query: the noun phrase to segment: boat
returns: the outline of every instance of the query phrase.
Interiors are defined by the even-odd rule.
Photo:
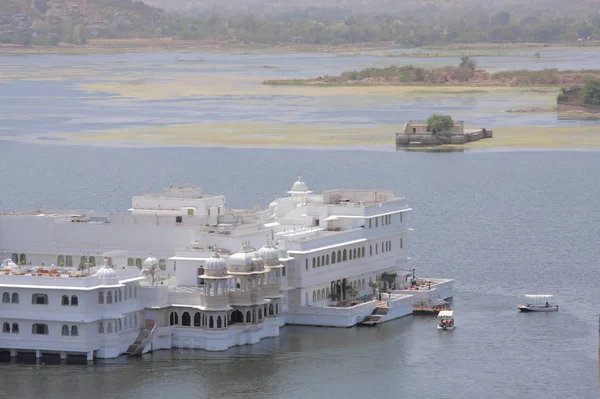
[[[552,295],[534,295],[527,294],[525,297],[525,305],[517,305],[517,308],[522,312],[549,312],[558,311],[559,307],[558,305],[551,304],[551,300],[555,297]]]
[[[438,321],[437,326],[438,330],[450,331],[454,330],[455,326],[454,317],[454,311],[450,310],[443,310],[438,313],[437,320]]]

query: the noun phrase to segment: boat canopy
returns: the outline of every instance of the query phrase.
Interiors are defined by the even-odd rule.
[[[530,299],[552,299],[555,297],[552,295],[531,295],[527,294],[526,293],[525,298]]]
[[[444,311],[440,311],[438,314],[438,319],[453,319],[453,314],[454,312],[450,310],[446,310]]]

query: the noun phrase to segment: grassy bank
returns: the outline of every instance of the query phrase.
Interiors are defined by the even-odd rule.
[[[298,148],[385,148],[391,150],[395,149],[395,132],[400,129],[400,125],[355,125],[351,127],[320,124],[283,124],[259,122],[228,122],[178,126],[155,127],[140,129],[125,129],[94,133],[70,134],[60,134],[52,136],[52,140],[31,137],[26,139],[13,137],[4,138],[15,140],[26,140],[37,143],[101,145],[110,146],[133,145],[221,146],[225,147]],[[439,148],[472,149],[497,148],[530,149],[600,149],[600,133],[595,126],[568,127],[505,126],[493,128],[495,138],[482,140],[464,145],[435,147]]]

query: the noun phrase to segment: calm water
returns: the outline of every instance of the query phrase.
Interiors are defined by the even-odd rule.
[[[0,207],[5,210],[48,208],[100,208],[110,210],[128,209],[131,195],[159,190],[170,184],[196,183],[209,193],[225,193],[230,207],[249,207],[258,202],[264,206],[290,187],[298,167],[312,191],[338,187],[385,188],[406,196],[412,208],[410,255],[419,275],[456,278],[455,303],[458,327],[453,333],[438,333],[433,318],[408,317],[370,329],[282,328],[280,338],[263,340],[259,345],[234,348],[222,353],[183,350],[161,351],[137,360],[121,359],[89,366],[0,364],[0,398],[58,398],[86,396],[91,399],[165,397],[200,398],[342,398],[378,396],[388,398],[598,398],[596,317],[600,300],[598,264],[600,228],[598,171],[600,167],[598,152],[586,151],[423,153],[356,151],[227,149],[211,148],[93,148],[0,142]],[[555,314],[519,314],[515,307],[521,293],[554,293],[562,308]]]
[[[408,58],[383,57],[380,53],[366,53],[356,56],[341,56],[337,54],[238,54],[216,53],[138,53],[132,54],[78,55],[0,55],[0,136],[50,137],[57,133],[91,133],[108,130],[231,121],[295,124],[403,124],[406,120],[423,119],[436,112],[448,113],[470,125],[491,127],[519,125],[550,126],[576,126],[598,122],[559,118],[556,112],[506,113],[506,109],[555,106],[554,93],[479,93],[467,90],[463,94],[350,96],[342,94],[330,96],[299,94],[259,84],[265,79],[324,76],[376,66],[419,64],[431,67],[457,64],[460,57]],[[543,58],[537,59],[526,52],[519,56],[478,57],[479,67],[491,70],[561,68],[596,68],[600,61],[597,52],[576,50],[542,51]],[[157,92],[163,89],[152,85],[167,83],[211,87],[205,95],[180,96],[176,94],[164,99],[146,99],[122,97],[104,92],[87,92],[83,85],[93,83],[142,84]],[[222,94],[218,87],[231,87],[233,91]],[[239,93],[234,92],[241,87],[245,88]]]

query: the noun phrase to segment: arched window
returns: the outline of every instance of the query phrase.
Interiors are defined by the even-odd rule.
[[[320,290],[317,290],[317,301],[321,301],[321,294]]]
[[[104,295],[103,291],[99,291],[98,294],[98,300],[99,304],[104,304]]]
[[[118,301],[121,302],[122,300],[122,293],[121,289],[118,289],[117,292],[118,297]]]
[[[235,310],[231,313],[230,324],[241,323],[245,322],[244,321],[243,313],[238,310]]]
[[[92,265],[90,266],[94,266],[96,265],[96,261],[94,256],[90,256],[89,259],[89,263]]]
[[[102,334],[104,333],[104,326],[103,322],[99,322],[99,325],[98,332]]]
[[[62,328],[61,334],[64,336],[69,336],[69,327],[67,325],[63,325]]]
[[[308,259],[305,259],[305,270],[308,270],[309,266],[308,265]]]
[[[12,296],[12,303],[14,304],[18,304],[19,302],[19,294],[17,293],[13,293]]]
[[[76,295],[72,295],[71,298],[71,306],[78,306],[78,297]]]
[[[262,320],[262,314],[263,316],[262,309],[263,308],[259,308],[258,311],[258,319],[259,321]]]
[[[182,326],[190,326],[191,324],[191,318],[189,313],[188,312],[184,312],[182,315]]]
[[[32,304],[41,305],[48,305],[48,296],[45,294],[41,294],[37,293],[32,295]]]
[[[19,255],[15,253],[13,253],[11,257],[13,262],[17,264],[19,263]]]
[[[65,266],[70,267],[74,266],[73,265],[73,260],[71,255],[67,255],[66,258]]]
[[[4,294],[3,292],[2,302],[5,303],[10,303],[10,294],[6,292]]]
[[[61,304],[64,306],[68,306],[69,304],[69,296],[67,295],[63,295],[61,299]]]
[[[327,254],[326,257],[326,265],[329,265],[330,261],[329,254]]]
[[[72,326],[71,329],[71,336],[78,336],[78,327],[76,326]]]
[[[217,328],[222,328],[222,320],[221,316],[218,316],[217,319]]]
[[[48,326],[45,324],[37,324],[37,323],[32,325],[32,334],[37,335],[48,335]]]
[[[106,296],[106,303],[108,304],[112,304],[113,302],[112,291],[107,291]]]
[[[325,300],[326,298],[325,292],[325,288],[324,287],[321,291],[321,296],[322,300]]]
[[[365,257],[365,248],[363,245],[362,250],[362,255],[360,256]]]
[[[19,260],[24,266],[27,262],[27,258],[25,254],[20,254]]]
[[[194,316],[194,326],[196,327],[200,327],[201,325],[201,313],[197,312],[196,312]]]
[[[128,258],[127,261],[127,266],[133,266],[135,265],[135,261],[134,258]]]
[[[336,253],[334,250],[331,255],[331,263],[334,264],[336,263]]]
[[[166,271],[166,260],[164,259],[160,259],[159,262],[159,269],[163,271]]]
[[[119,318],[117,322],[118,330],[119,331],[123,330],[122,329],[122,320],[120,319]]]
[[[57,265],[62,266],[66,265],[65,264],[65,259],[64,255],[59,255],[57,259]]]
[[[274,313],[274,308],[272,303],[270,304],[269,305],[269,315],[271,315],[271,317]]]
[[[137,266],[140,270],[142,267],[142,259],[140,258],[136,258],[135,262],[135,266]]]
[[[175,312],[171,312],[170,317],[170,325],[178,325],[179,323],[178,318],[178,314]]]
[[[214,321],[213,316],[210,316],[209,321],[209,328],[214,328]]]
[[[138,296],[138,294],[137,285],[134,285],[133,288],[134,298],[137,298]]]
[[[328,288],[330,287],[326,288],[326,298],[329,298],[330,296],[330,288]]]
[[[325,257],[323,254],[321,257],[321,265],[324,266],[325,266]]]
[[[373,254],[373,248],[371,244],[370,246],[370,256],[374,255]]]
[[[248,311],[247,310],[245,323],[251,323],[251,313],[252,312]]]
[[[316,293],[317,292],[313,291],[312,296],[312,301],[315,302],[316,302]]]
[[[355,247],[353,250],[353,258],[356,259],[357,257],[357,250]]]
[[[312,261],[312,268],[315,268],[316,266],[316,260],[313,256]]]
[[[3,325],[3,333],[10,333],[10,324],[8,322],[4,322]]]
[[[12,326],[12,333],[19,333],[19,327],[18,323],[13,323]]]
[[[113,331],[112,322],[108,322],[107,329],[107,333],[109,334],[113,333]]]
[[[321,258],[319,257],[317,257],[317,267],[320,267],[321,265]]]
[[[343,251],[343,261],[346,261],[347,259],[347,251],[345,248]]]
[[[278,305],[278,303],[276,303],[275,306],[275,313],[276,315],[279,314]]]

